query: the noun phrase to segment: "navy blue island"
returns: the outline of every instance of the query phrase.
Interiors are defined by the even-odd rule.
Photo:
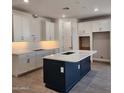
[[[91,69],[91,63],[90,56],[94,54],[95,52],[96,54],[96,51],[80,50],[73,50],[71,51],[64,52],[62,53],[58,53],[53,55],[45,56],[43,59],[43,68],[44,82],[46,87],[54,90],[60,93],[68,93],[78,81],[84,77]]]

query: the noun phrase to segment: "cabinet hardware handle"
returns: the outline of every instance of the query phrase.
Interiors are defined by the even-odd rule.
[[[25,37],[21,36],[21,40],[24,40],[24,38]]]
[[[80,65],[78,65],[78,69],[80,69]]]
[[[100,32],[102,29],[103,28],[99,28]]]
[[[30,63],[30,59],[27,59],[27,63]]]
[[[64,73],[64,67],[60,67],[60,73]]]
[[[83,33],[85,33],[85,30],[83,30]]]

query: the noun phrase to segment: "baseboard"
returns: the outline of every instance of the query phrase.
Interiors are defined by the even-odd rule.
[[[105,59],[97,58],[93,58],[94,61],[98,61],[105,62],[110,62],[110,60],[109,59]]]

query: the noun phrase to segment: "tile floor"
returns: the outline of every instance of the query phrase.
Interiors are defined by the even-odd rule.
[[[111,69],[110,64],[98,62],[94,62],[93,64],[92,62],[92,70],[83,78],[73,87],[69,93],[111,93]],[[54,91],[45,87],[44,88],[43,77],[42,69],[40,69],[35,71],[34,71],[25,75],[18,77],[19,78],[14,77],[12,78],[13,80],[13,85],[12,83],[13,88],[12,93],[58,93]]]

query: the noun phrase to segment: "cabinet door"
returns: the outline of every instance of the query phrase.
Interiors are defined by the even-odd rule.
[[[81,77],[85,76],[89,71],[91,68],[91,66],[90,57],[88,57],[80,61],[80,65],[81,67],[80,70],[81,68],[80,73]]]
[[[35,64],[36,68],[42,67],[43,65],[43,60],[44,52],[42,51],[37,51],[36,54],[36,63]]]
[[[22,17],[22,30],[24,41],[33,41],[31,39],[31,35],[30,22],[29,18],[25,17]]]
[[[99,28],[100,26],[99,21],[94,21],[92,22],[93,28],[93,32],[99,32]]]
[[[43,21],[42,24],[42,39],[45,40],[54,40],[54,23],[49,21]]]
[[[19,59],[18,68],[17,67],[18,71],[18,74],[20,74],[31,70],[35,68],[35,54],[33,53],[29,54],[27,54],[19,55]]]
[[[22,33],[22,17],[20,15],[14,14],[13,15],[13,37],[14,41],[22,41],[23,40]]]
[[[50,40],[54,40],[54,23],[50,22],[49,24],[49,28]]]
[[[28,60],[26,61],[30,61],[29,62],[27,67],[28,71],[32,70],[36,68],[35,66],[36,58],[35,59],[36,55],[35,57],[35,52],[31,53],[27,55]]]
[[[54,23],[46,21],[46,40],[54,40]]]
[[[94,21],[92,22],[93,26],[93,32],[97,32],[110,31],[111,27],[111,23],[110,19],[106,19],[102,20]]]
[[[39,18],[32,18],[31,23],[31,36],[33,41],[40,41],[41,37],[40,34],[41,36],[41,22]]]
[[[99,30],[102,31],[110,31],[111,26],[110,28],[111,23],[110,25],[110,19],[104,19],[106,20],[101,20],[100,23]]]
[[[63,46],[65,51],[68,50],[70,50],[72,46],[72,39],[71,26],[71,22],[64,22],[63,25],[63,39],[62,37],[63,41]]]
[[[27,55],[23,54],[24,55],[19,55],[19,59],[18,66],[17,71],[18,69],[17,73],[20,74],[28,71],[29,57],[28,59]]]
[[[80,63],[79,62],[75,63],[72,63],[66,62],[65,69],[65,79],[66,85],[66,89],[71,88],[80,78]]]
[[[82,22],[78,24],[78,34],[80,35],[84,35],[85,36],[90,35],[92,31],[92,27],[91,22]]]
[[[46,31],[45,29],[46,33],[45,36],[46,34],[46,40],[50,40],[51,36],[50,38],[51,31],[50,33],[50,22],[46,21]]]

